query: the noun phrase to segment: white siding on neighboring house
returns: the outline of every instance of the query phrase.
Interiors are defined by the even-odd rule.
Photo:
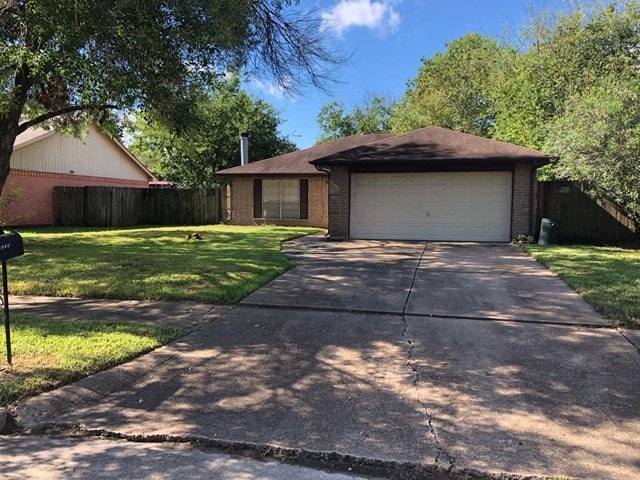
[[[117,143],[98,131],[95,127],[91,125],[87,136],[79,138],[54,133],[47,135],[32,143],[26,142],[22,145],[17,144],[11,159],[11,168],[15,169],[111,178],[135,180],[150,180],[149,176],[137,162],[120,147]]]

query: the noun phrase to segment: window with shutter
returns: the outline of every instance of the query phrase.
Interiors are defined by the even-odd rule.
[[[254,181],[254,218],[277,219],[304,219],[308,218],[308,179],[292,179],[282,178],[280,179],[263,179]]]

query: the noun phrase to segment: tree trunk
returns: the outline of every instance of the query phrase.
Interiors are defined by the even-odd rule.
[[[20,132],[19,122],[32,84],[29,67],[25,65],[22,65],[17,68],[12,93],[12,102],[6,114],[0,116],[0,195],[1,195],[10,172],[10,162],[13,151],[15,139]]]
[[[18,133],[18,119],[13,119],[5,117],[0,118],[0,195],[1,195],[10,172],[10,162],[14,147],[14,143]]]

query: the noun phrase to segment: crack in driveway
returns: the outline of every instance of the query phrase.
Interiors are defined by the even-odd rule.
[[[406,312],[409,301],[412,294],[418,273],[429,244],[425,243],[424,247],[414,270],[412,281],[407,294],[403,307],[401,317],[404,323],[404,327],[401,335],[409,346],[407,352],[407,365],[411,370],[413,376],[412,387],[417,389],[420,378],[420,372],[413,362],[414,340],[408,337],[409,323]],[[455,459],[448,451],[445,445],[440,442],[434,422],[434,417],[429,412],[429,408],[426,402],[422,401],[417,394],[416,401],[423,410],[427,420],[428,430],[428,435],[433,439],[437,453],[434,462],[435,467],[438,468],[442,458],[447,462],[446,471],[449,472],[455,468]]]

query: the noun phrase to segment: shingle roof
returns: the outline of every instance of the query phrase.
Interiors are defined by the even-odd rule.
[[[492,161],[496,162],[505,161],[535,161],[540,164],[545,163],[549,160],[548,156],[536,150],[455,131],[439,127],[428,127],[405,134],[396,136],[371,144],[339,152],[316,159],[311,162],[316,165],[371,165],[387,163],[410,163],[427,162],[431,163],[446,162],[479,161]]]
[[[439,127],[427,127],[403,135],[383,134],[355,135],[302,150],[240,166],[219,171],[215,174],[224,176],[241,175],[325,175],[314,166],[349,165],[366,165],[434,163],[453,163],[481,161],[488,162],[535,162],[541,165],[550,161],[548,156],[536,150]]]
[[[47,130],[37,127],[33,127],[35,128],[30,128],[19,134],[16,138],[14,142],[14,150],[24,147],[30,144],[34,143],[54,134],[56,132],[53,130]]]
[[[393,137],[393,134],[368,134],[366,135],[354,135],[331,142],[322,144],[306,149],[258,161],[242,166],[235,167],[218,171],[217,175],[227,176],[236,175],[326,175],[319,171],[309,162],[332,155]]]

